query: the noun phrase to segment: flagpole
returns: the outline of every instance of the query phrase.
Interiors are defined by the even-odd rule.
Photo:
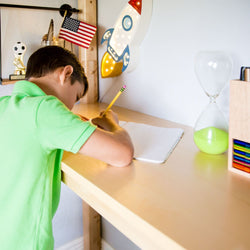
[[[61,24],[61,28],[67,15],[67,10],[65,10],[63,20]],[[66,47],[66,43],[64,39],[63,41],[63,47],[65,48]]]
[[[62,27],[64,21],[67,15],[67,10],[65,10],[63,20],[61,26]]]

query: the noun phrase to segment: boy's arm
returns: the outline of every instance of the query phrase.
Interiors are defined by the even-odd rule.
[[[134,152],[132,143],[130,138],[127,132],[122,128],[118,124],[118,120],[115,114],[110,110],[106,115],[102,117],[98,117],[92,120],[93,123],[98,126],[94,132],[84,144],[79,151],[79,153],[90,156],[103,161],[109,164],[114,166],[121,167],[129,165],[132,161]]]

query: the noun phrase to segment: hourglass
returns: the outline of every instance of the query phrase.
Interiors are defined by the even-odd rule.
[[[218,51],[203,51],[198,53],[195,59],[195,72],[200,83],[207,96],[210,98],[209,103],[199,117],[195,125],[194,130],[194,141],[199,149],[203,152],[210,154],[220,154],[226,151],[228,147],[228,126],[223,114],[218,107],[216,103],[216,99],[225,85],[229,80],[230,75],[232,67],[232,62],[230,57],[226,53]]]

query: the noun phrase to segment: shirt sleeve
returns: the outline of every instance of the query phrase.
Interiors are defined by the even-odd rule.
[[[56,97],[52,96],[46,96],[40,103],[37,108],[36,117],[36,121],[37,133],[42,145],[47,148],[51,150],[56,149],[61,149],[75,153],[76,153],[80,150],[81,146],[85,143],[96,128],[92,123],[88,121],[86,122],[81,120],[80,117],[74,114],[60,101]]]

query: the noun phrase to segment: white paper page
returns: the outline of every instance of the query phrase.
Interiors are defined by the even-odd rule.
[[[165,161],[174,149],[176,145],[179,141],[184,133],[183,129],[179,128],[170,128],[158,127],[145,124],[130,122],[120,122],[120,124],[123,128],[127,130],[131,138],[134,145],[135,151],[134,155],[135,159],[139,160],[152,162],[157,163],[161,163]]]

